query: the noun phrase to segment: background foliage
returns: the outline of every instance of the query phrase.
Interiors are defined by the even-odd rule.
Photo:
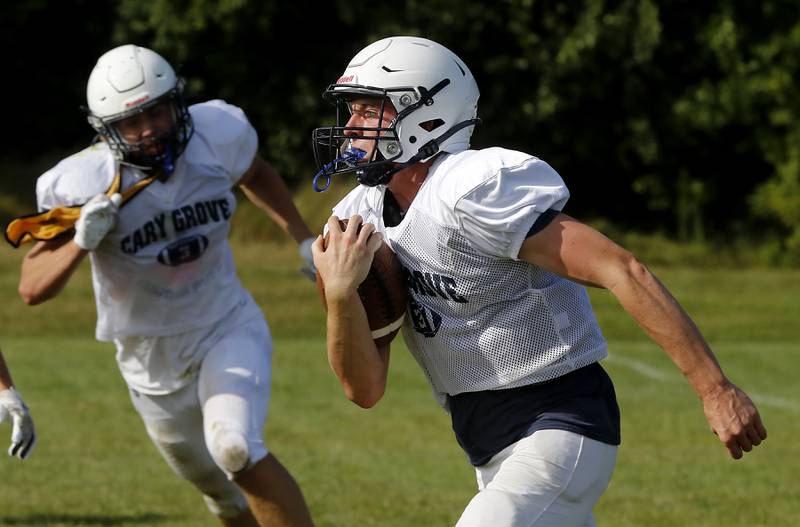
[[[86,79],[98,55],[119,44],[132,42],[154,48],[179,67],[197,101],[219,96],[244,108],[261,135],[262,151],[296,188],[298,205],[311,225],[322,225],[330,205],[352,182],[340,182],[322,196],[308,189],[314,169],[309,144],[311,129],[333,119],[319,95],[357,51],[372,40],[392,34],[417,34],[437,40],[456,51],[470,66],[481,87],[481,124],[474,137],[474,147],[501,145],[530,152],[550,162],[567,181],[574,195],[567,212],[592,222],[657,266],[658,273],[702,328],[729,376],[755,398],[770,431],[770,440],[740,462],[729,461],[705,423],[699,403],[666,357],[652,345],[606,292],[591,290],[592,300],[612,352],[605,365],[615,379],[623,417],[623,443],[613,484],[596,509],[600,525],[791,526],[800,513],[795,460],[798,456],[798,274],[795,269],[699,270],[688,266],[764,263],[795,265],[800,261],[800,131],[797,123],[800,32],[800,4],[793,0],[654,1],[437,0],[360,3],[262,0],[62,0],[23,0],[0,5],[5,130],[0,156],[0,221],[33,208],[34,179],[65,155],[86,145],[92,134],[81,113]],[[278,239],[277,230],[244,203],[237,215],[233,235],[240,276],[266,312],[275,337],[275,371],[267,439],[302,484],[318,525],[452,525],[475,489],[474,478],[417,366],[399,343],[394,350],[389,392],[377,409],[365,413],[346,401],[325,360],[323,315],[313,286],[299,277],[296,248],[260,240]],[[40,439],[35,455],[24,463],[0,459],[0,526],[215,525],[193,490],[170,473],[149,442],[114,365],[112,349],[91,340],[95,317],[86,264],[57,299],[40,308],[26,308],[15,292],[22,253],[0,245],[0,323],[3,349],[35,418]],[[3,424],[0,439],[7,442],[9,427]]]
[[[133,42],[152,47],[181,68],[196,101],[219,96],[244,108],[261,135],[262,151],[295,187],[307,188],[314,169],[309,143],[311,129],[331,121],[333,112],[322,103],[320,93],[343,69],[350,57],[368,42],[394,33],[427,36],[451,48],[470,65],[482,91],[480,114],[484,120],[474,136],[474,147],[501,145],[537,154],[560,171],[574,194],[567,211],[584,219],[599,218],[641,233],[658,233],[679,241],[757,252],[761,261],[790,263],[800,262],[800,90],[800,3],[787,0],[695,2],[684,0],[497,0],[410,0],[362,5],[349,2],[284,2],[273,0],[36,1],[4,4],[1,36],[16,83],[6,83],[7,100],[31,102],[10,107],[11,121],[23,127],[0,156],[0,169],[4,174],[0,207],[3,218],[31,208],[33,179],[62,155],[85,144],[92,135],[77,108],[84,102],[85,79],[98,55],[117,44]]]

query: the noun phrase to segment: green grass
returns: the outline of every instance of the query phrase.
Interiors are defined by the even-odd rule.
[[[795,524],[800,511],[800,487],[797,483],[800,425],[800,272],[787,270],[709,271],[658,269],[658,273],[704,330],[729,376],[756,399],[770,433],[767,442],[740,461],[730,460],[720,442],[709,432],[699,402],[664,354],[648,341],[606,292],[592,291],[592,299],[612,350],[605,364],[615,381],[623,415],[623,442],[613,483],[595,510],[599,526],[779,526]],[[323,317],[314,286],[296,273],[301,264],[292,247],[244,242],[235,247],[241,277],[267,313],[275,339],[274,381],[266,436],[268,445],[299,480],[318,526],[452,526],[475,491],[474,473],[453,439],[447,416],[435,403],[421,372],[402,345],[395,345],[387,395],[374,410],[362,410],[345,400],[325,358]],[[0,248],[0,344],[36,421],[40,439],[33,456],[25,462],[0,458],[0,526],[216,526],[197,493],[169,471],[150,443],[129,401],[109,346],[93,341],[94,308],[86,264],[60,297],[36,309],[24,306],[15,293],[21,252]],[[0,424],[0,447],[8,441],[9,426]]]

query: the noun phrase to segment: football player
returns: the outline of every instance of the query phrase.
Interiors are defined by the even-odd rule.
[[[23,259],[19,291],[26,304],[35,305],[57,296],[87,254],[91,262],[97,313],[96,339],[115,342],[118,366],[130,390],[131,399],[156,447],[173,470],[200,490],[209,509],[225,526],[311,526],[310,515],[298,485],[262,440],[270,392],[272,342],[270,332],[260,308],[239,282],[227,237],[237,202],[231,188],[237,186],[299,243],[310,263],[311,234],[298,212],[281,177],[258,153],[258,136],[241,109],[218,99],[186,107],[183,95],[184,84],[167,61],[153,50],[126,44],[101,55],[89,77],[87,118],[102,140],[58,163],[37,180],[36,193],[40,210],[82,205],[74,231],[36,244]]]
[[[677,365],[701,400],[710,426],[735,459],[763,441],[767,435],[754,404],[724,374],[699,330],[657,278],[628,251],[562,211],[570,194],[558,173],[544,161],[530,154],[499,148],[469,150],[470,136],[477,122],[478,88],[469,68],[453,52],[427,39],[401,36],[378,40],[355,55],[338,81],[324,91],[324,98],[338,107],[339,123],[314,131],[314,149],[321,170],[314,187],[326,186],[333,174],[355,173],[360,184],[338,204],[326,226],[329,237],[326,248],[320,236],[313,246],[314,259],[324,282],[327,301],[327,354],[348,398],[362,407],[373,407],[385,393],[390,347],[375,348],[356,289],[368,272],[374,251],[385,239],[406,269],[410,303],[402,334],[442,406],[450,413],[456,438],[476,470],[479,491],[464,510],[457,527],[490,526],[594,526],[592,510],[611,479],[620,440],[619,412],[612,381],[599,363],[608,353],[584,286],[608,288],[624,308]],[[339,228],[338,217],[350,219],[346,229]]]
[[[2,353],[0,351],[0,423],[10,416],[12,420],[11,444],[8,450],[8,455],[24,460],[31,454],[36,443],[35,427],[27,406],[23,401],[21,395],[14,387],[10,373]]]

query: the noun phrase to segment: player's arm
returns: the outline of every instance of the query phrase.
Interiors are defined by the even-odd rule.
[[[257,154],[248,169],[238,183],[247,198],[262,210],[299,244],[305,240],[312,237],[312,233],[302,218],[293,201],[290,193],[283,180],[274,168]]]
[[[365,408],[373,407],[382,397],[385,391],[389,360],[389,346],[377,348],[372,338],[366,313],[356,290],[368,273],[374,253],[382,244],[382,236],[374,231],[374,225],[365,224],[359,233],[358,227],[362,222],[361,216],[350,217],[346,231],[341,230],[337,216],[329,218],[327,247],[323,247],[323,237],[318,237],[313,246],[314,259],[324,284],[327,304],[327,352],[330,365],[340,381],[348,399]]]
[[[108,196],[103,192],[93,197],[81,207],[79,218],[75,224],[74,234],[66,233],[52,240],[37,242],[24,258],[22,264],[20,282],[18,292],[27,305],[35,305],[55,297],[63,288],[88,252],[96,249],[107,235],[113,230],[117,222],[121,200],[120,193]]]
[[[14,387],[10,372],[4,359],[1,351],[0,353],[0,391]]]
[[[75,243],[71,234],[66,233],[52,240],[37,242],[22,260],[20,280],[18,290],[21,297],[26,304],[31,305],[39,304],[57,296],[65,286],[88,252]]]
[[[314,237],[295,206],[290,193],[283,180],[274,168],[256,153],[250,166],[238,183],[247,198],[264,212],[297,242],[300,255],[305,261],[308,267],[300,271],[313,281],[316,270],[311,252],[311,247]]]
[[[36,441],[35,428],[27,406],[23,403],[22,396],[14,388],[10,373],[1,352],[0,353],[0,423],[10,416],[12,421],[11,445],[8,450],[9,455],[24,459],[31,453]]]
[[[675,299],[651,272],[629,252],[590,227],[564,214],[559,214],[539,232],[527,238],[518,254],[520,258],[542,268],[583,284],[608,289],[626,310],[655,342],[664,350],[685,376],[703,403],[706,416],[712,429],[736,459],[766,438],[766,432],[756,408],[748,396],[725,377],[713,353],[696,326]]]

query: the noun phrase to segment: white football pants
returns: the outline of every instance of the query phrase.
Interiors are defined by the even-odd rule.
[[[175,392],[165,395],[149,395],[130,390],[133,404],[145,423],[149,436],[174,472],[194,484],[204,495],[204,499],[211,512],[221,517],[236,517],[248,508],[241,490],[231,481],[235,473],[247,469],[268,454],[262,438],[267,414],[270,390],[272,344],[268,326],[262,316],[233,328],[213,345],[204,359],[194,381]]]
[[[617,447],[596,441],[572,432],[557,430],[541,430],[512,444],[493,457],[486,465],[476,468],[479,491],[465,509],[456,527],[595,527],[592,509],[608,485],[616,463]]]

